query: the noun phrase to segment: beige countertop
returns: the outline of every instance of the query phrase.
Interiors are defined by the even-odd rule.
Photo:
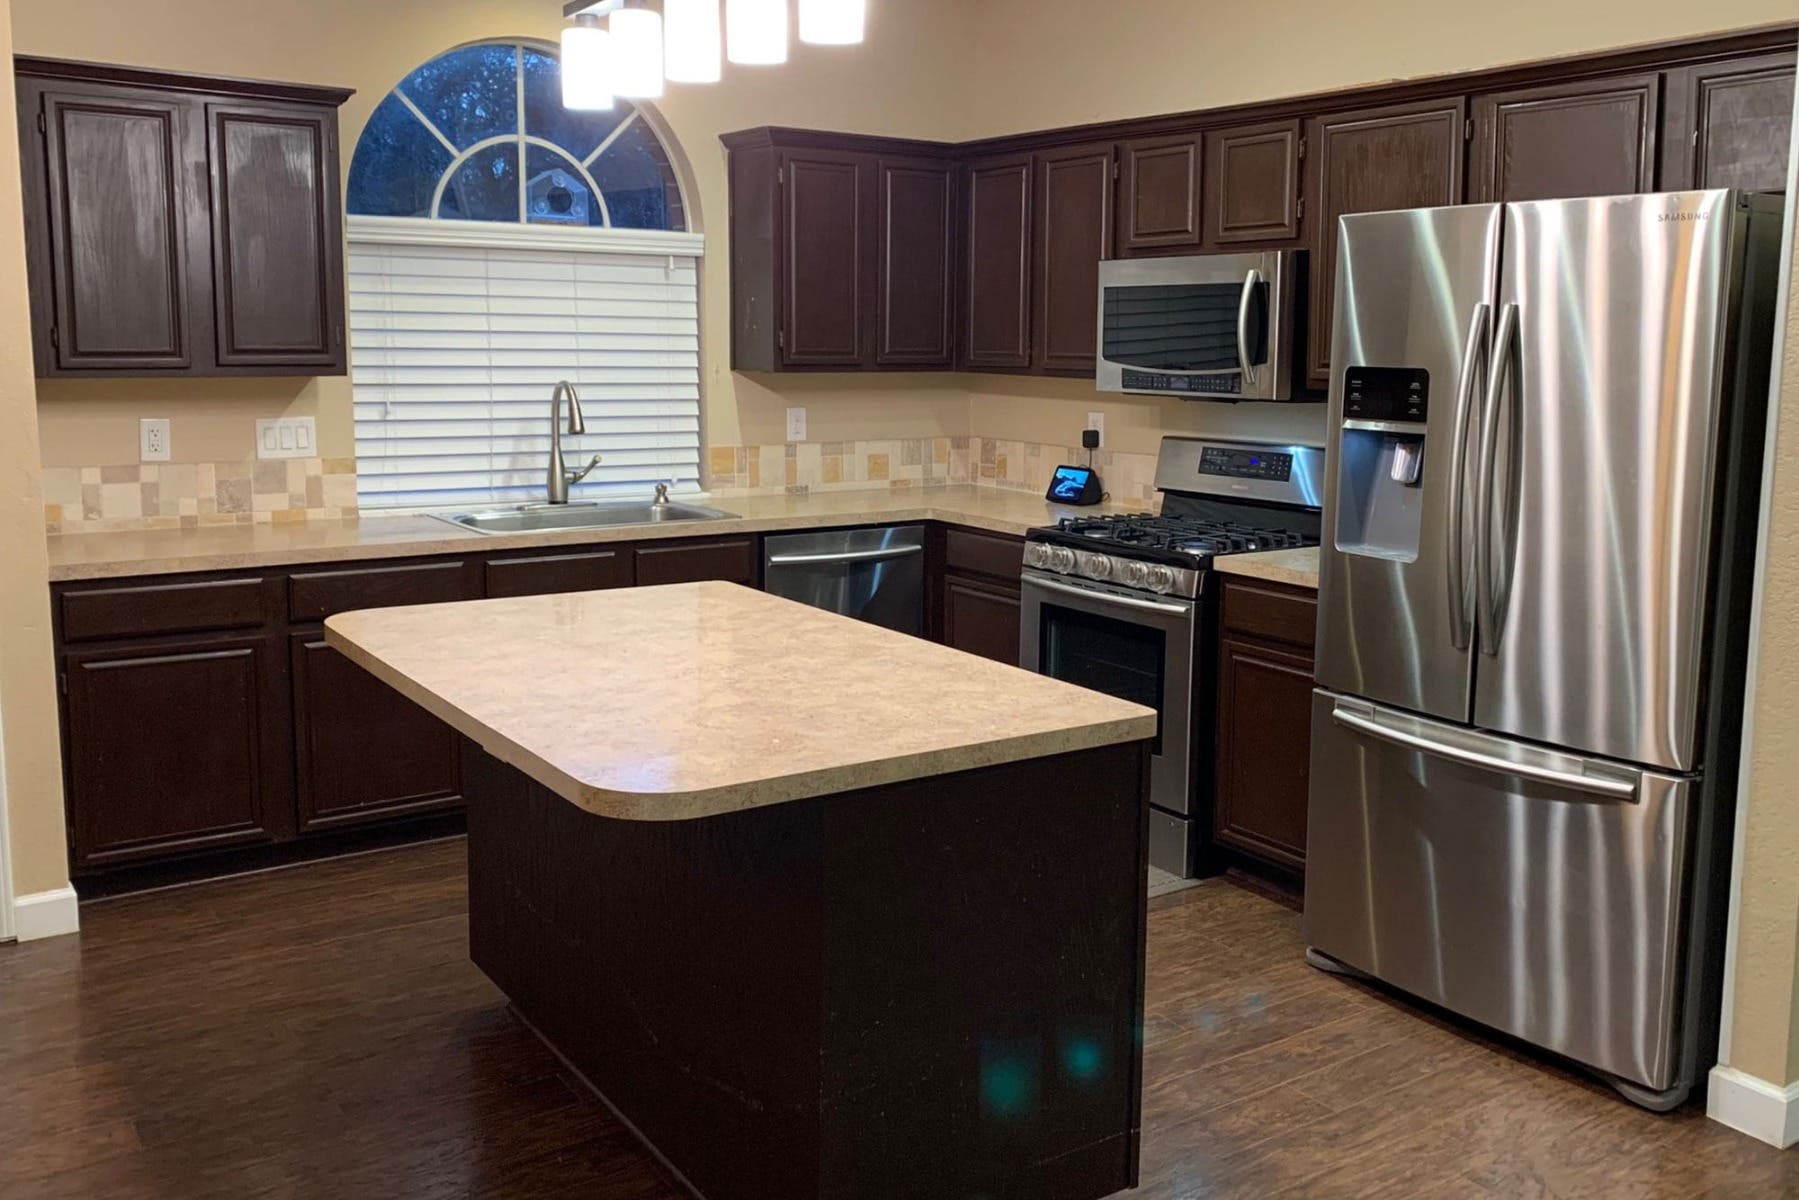
[[[845,491],[818,494],[728,497],[707,502],[736,516],[729,520],[484,536],[427,516],[369,517],[357,520],[308,523],[216,526],[187,529],[54,535],[48,538],[52,582],[485,551],[800,530],[876,522],[899,523],[934,520],[1015,536],[1065,515],[1140,511],[1127,505],[1076,509],[1048,504],[1039,494],[960,485],[942,488]]]
[[[339,614],[325,622],[328,643],[501,759],[587,811],[621,820],[682,820],[1154,737],[1157,716],[1138,705],[729,583],[695,584],[385,609]]]
[[[1315,547],[1223,556],[1215,560],[1215,568],[1221,573],[1270,581],[1313,590],[1319,588],[1319,549]]]

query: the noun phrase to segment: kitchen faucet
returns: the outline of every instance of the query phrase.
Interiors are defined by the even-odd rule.
[[[561,419],[562,402],[566,395],[569,404],[567,433],[571,436],[585,434],[585,423],[577,391],[569,381],[564,380],[557,385],[552,395],[551,440],[547,482],[547,502],[554,505],[568,504],[570,487],[586,478],[602,460],[596,452],[585,467],[579,470],[568,470],[565,465],[561,441],[563,434]]]

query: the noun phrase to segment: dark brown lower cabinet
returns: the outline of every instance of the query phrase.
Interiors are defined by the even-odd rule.
[[[652,586],[705,581],[733,582],[750,587],[757,587],[759,571],[758,538],[747,537],[701,542],[680,542],[637,549],[635,556],[635,581],[638,586]]]
[[[225,637],[122,649],[83,651],[64,656],[67,785],[74,870],[79,871],[171,855],[271,841],[291,833],[292,814],[281,812],[286,798],[279,734],[266,717],[275,701],[268,641],[260,637]]]
[[[942,639],[944,644],[970,653],[1015,666],[1019,664],[1021,603],[1019,588],[957,575],[946,575],[943,580],[942,599]]]
[[[292,636],[292,666],[298,821],[300,831],[330,829],[371,820],[426,813],[462,805],[459,742],[451,728],[331,648],[320,632]]]
[[[1305,858],[1313,665],[1312,632],[1316,609],[1315,593],[1233,578],[1225,582],[1217,687],[1216,792],[1214,807],[1214,835],[1219,844],[1290,873],[1303,872]]]

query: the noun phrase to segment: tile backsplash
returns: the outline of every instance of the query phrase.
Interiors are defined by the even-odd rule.
[[[175,464],[157,463],[96,467],[46,467],[42,478],[47,532],[53,533],[194,527],[225,524],[284,523],[353,517],[357,511],[355,460],[311,458]]]
[[[716,494],[794,493],[863,490],[873,487],[924,488],[966,484],[1040,493],[1046,491],[1056,465],[1087,462],[1084,449],[1048,444],[976,437],[930,438],[772,444],[753,446],[713,446],[708,450],[709,488]],[[1094,462],[1112,499],[1121,504],[1151,503],[1156,456],[1102,451],[1095,452]]]

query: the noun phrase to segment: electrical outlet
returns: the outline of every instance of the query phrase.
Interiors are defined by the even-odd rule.
[[[790,407],[786,409],[787,427],[787,442],[802,442],[807,440],[807,411],[805,407]]]
[[[1092,411],[1087,414],[1086,428],[1099,433],[1102,446],[1104,443],[1104,412]]]
[[[171,439],[169,419],[140,419],[140,461],[145,462],[168,462],[171,458]]]
[[[316,422],[312,416],[274,419],[260,419],[256,421],[257,455],[258,459],[312,458],[316,453]]]

